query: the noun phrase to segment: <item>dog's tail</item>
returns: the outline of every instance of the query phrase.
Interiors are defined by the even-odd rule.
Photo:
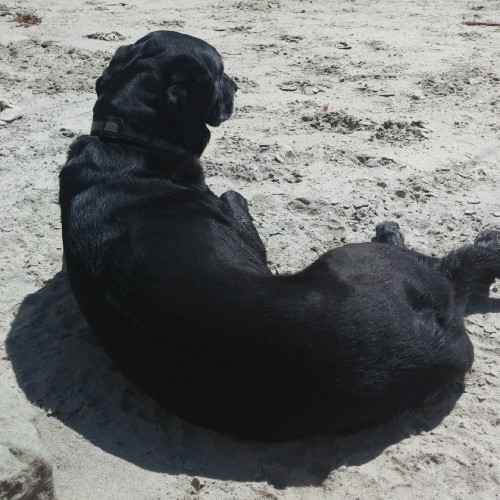
[[[492,230],[484,230],[480,232],[473,245],[464,246],[451,252],[441,260],[440,265],[441,270],[452,282],[459,297],[466,299],[474,291],[488,295],[489,288],[496,278],[500,278],[500,231]]]

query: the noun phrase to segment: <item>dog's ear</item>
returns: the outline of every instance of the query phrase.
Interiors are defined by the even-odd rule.
[[[135,52],[137,51],[136,44],[131,44],[129,45],[122,46],[117,49],[110,62],[108,67],[104,70],[102,75],[96,80],[95,89],[98,96],[103,92],[107,82],[109,81],[114,74],[122,70],[130,63]]]
[[[169,115],[174,119],[176,130],[179,135],[184,148],[200,156],[210,139],[210,133],[206,125],[211,111],[216,101],[216,87],[213,77],[208,68],[194,58],[187,56],[177,56],[168,66],[174,69],[166,78],[167,84],[165,91],[166,104]]]

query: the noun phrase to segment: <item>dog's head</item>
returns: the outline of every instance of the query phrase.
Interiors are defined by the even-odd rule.
[[[232,115],[234,104],[234,97],[237,87],[234,81],[225,73],[221,56],[212,46],[200,39],[170,31],[156,31],[140,39],[134,44],[121,47],[117,50],[108,67],[96,83],[97,101],[94,107],[94,120],[102,120],[110,116],[121,119],[128,126],[144,134],[161,138],[200,156],[211,138],[207,125],[218,126]]]

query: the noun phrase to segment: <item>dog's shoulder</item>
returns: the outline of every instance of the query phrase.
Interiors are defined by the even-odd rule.
[[[78,156],[84,150],[86,146],[95,142],[97,138],[90,135],[81,135],[74,140],[70,146],[68,152],[68,159]]]

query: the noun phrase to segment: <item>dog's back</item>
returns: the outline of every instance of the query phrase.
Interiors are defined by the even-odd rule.
[[[453,324],[450,284],[429,270],[407,250],[382,244],[353,245],[334,250],[305,270],[293,276],[273,276],[256,261],[252,248],[246,245],[217,197],[196,185],[179,187],[168,178],[159,178],[146,155],[94,138],[81,138],[61,175],[61,202],[67,271],[73,290],[87,320],[121,370],[171,410],[192,422],[248,437],[281,438],[353,429],[381,420],[415,404],[469,367],[472,360],[471,347],[461,324]],[[407,297],[416,290],[441,301],[433,307],[444,311],[447,323],[437,330],[433,309],[412,304]],[[464,356],[458,357],[448,336],[455,336],[463,343]]]

